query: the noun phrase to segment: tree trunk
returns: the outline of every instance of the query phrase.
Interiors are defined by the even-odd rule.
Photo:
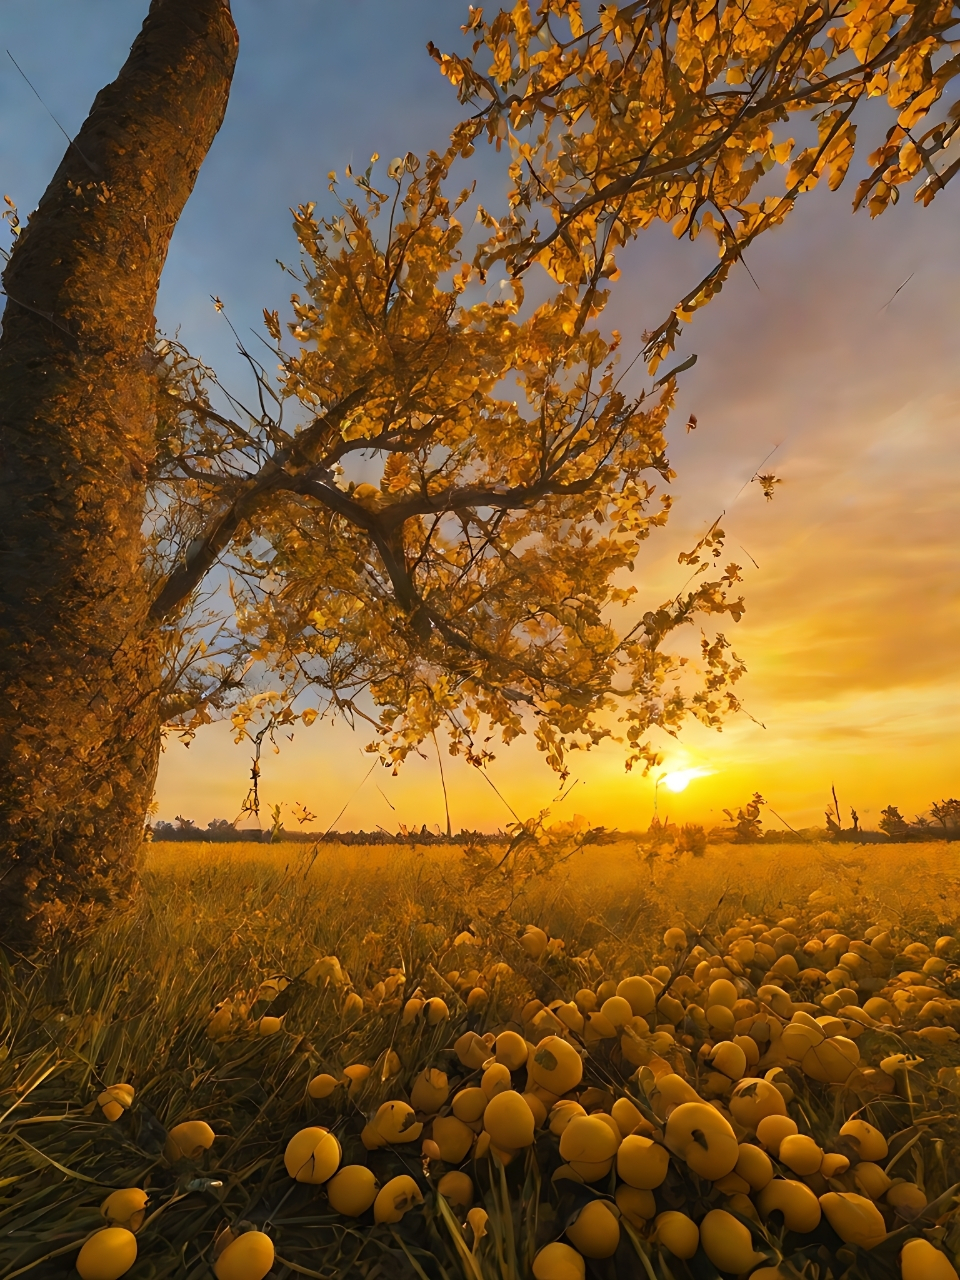
[[[7,297],[0,340],[0,941],[17,952],[84,933],[133,887],[146,810],[153,793],[159,750],[159,649],[156,625],[149,618],[150,599],[142,536],[146,476],[155,450],[154,302],[171,235],[225,111],[238,44],[228,0],[155,0],[119,77],[98,95],[87,119],[18,240],[2,278]]]

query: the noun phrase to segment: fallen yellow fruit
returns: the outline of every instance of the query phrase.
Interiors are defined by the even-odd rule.
[[[377,1195],[374,1204],[374,1216],[377,1223],[398,1223],[407,1211],[423,1202],[423,1197],[419,1187],[410,1175],[399,1175],[386,1183]]]
[[[327,1129],[320,1127],[309,1127],[299,1131],[288,1142],[284,1155],[284,1163],[288,1174],[297,1181],[313,1185],[320,1185],[332,1177],[340,1163],[341,1149],[338,1141]]]
[[[567,1226],[566,1235],[577,1250],[587,1258],[602,1259],[610,1257],[616,1252],[620,1239],[620,1226],[615,1212],[605,1200],[595,1200],[587,1203],[580,1212],[574,1222]]]
[[[906,1242],[900,1254],[900,1263],[902,1280],[958,1280],[958,1273],[946,1255],[925,1239],[917,1238]]]
[[[656,1241],[678,1257],[685,1260],[693,1257],[699,1247],[700,1233],[696,1223],[685,1214],[677,1211],[667,1211],[658,1215],[654,1224]]]
[[[168,1133],[164,1153],[168,1160],[175,1161],[184,1157],[195,1160],[211,1147],[215,1139],[215,1135],[210,1125],[203,1121],[186,1121],[174,1126]]]
[[[553,1242],[541,1249],[534,1258],[532,1269],[535,1280],[585,1280],[585,1265],[583,1257],[573,1248],[561,1242]]]
[[[240,1235],[226,1247],[214,1264],[213,1270],[218,1280],[263,1280],[273,1265],[275,1254],[273,1242],[264,1232],[250,1231]]]
[[[345,1165],[327,1183],[326,1192],[329,1203],[335,1211],[346,1216],[357,1217],[366,1212],[375,1201],[379,1188],[379,1184],[371,1170],[361,1165]]]
[[[723,1210],[715,1209],[708,1212],[700,1223],[700,1242],[708,1258],[718,1269],[739,1275],[763,1261],[763,1256],[754,1249],[750,1230],[731,1214]]]
[[[886,1229],[882,1215],[872,1201],[854,1193],[844,1193],[829,1192],[819,1198],[822,1210],[831,1226],[844,1242],[856,1244],[869,1249],[879,1243],[886,1236]]]
[[[137,1243],[134,1234],[126,1228],[113,1226],[100,1229],[84,1243],[78,1254],[75,1265],[82,1280],[117,1280],[133,1266],[137,1256]]]
[[[522,1096],[514,1090],[507,1090],[492,1097],[483,1114],[483,1125],[495,1146],[507,1150],[515,1150],[531,1146],[534,1141],[535,1127],[533,1113]]]
[[[135,1232],[143,1223],[148,1196],[146,1192],[139,1188],[126,1188],[113,1191],[102,1203],[100,1209],[101,1214],[110,1225],[121,1226]]]

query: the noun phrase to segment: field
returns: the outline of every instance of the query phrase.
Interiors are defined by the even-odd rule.
[[[146,846],[142,896],[132,909],[77,952],[3,971],[0,1065],[0,1276],[69,1276],[87,1239],[81,1274],[108,1280],[130,1262],[131,1236],[102,1237],[101,1203],[116,1188],[142,1188],[148,1196],[112,1202],[106,1221],[137,1231],[131,1280],[172,1277],[260,1280],[272,1265],[272,1276],[406,1280],[609,1280],[613,1277],[684,1280],[733,1275],[937,1280],[960,1251],[960,1039],[960,972],[954,963],[960,898],[956,845],[714,847],[703,856],[658,856],[625,841],[566,853],[551,863],[490,850],[172,844]],[[370,1169],[328,1180],[339,1164]]]

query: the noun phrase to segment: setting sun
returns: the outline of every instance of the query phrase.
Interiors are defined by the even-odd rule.
[[[710,771],[700,768],[690,768],[666,773],[662,779],[663,783],[670,792],[677,793],[683,792],[692,781],[700,777],[709,776]]]

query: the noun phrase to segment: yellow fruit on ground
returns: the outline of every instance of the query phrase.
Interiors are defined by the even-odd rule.
[[[596,993],[587,988],[582,988],[575,993],[574,1000],[578,1008],[583,1015],[593,1011],[598,1007],[598,1003]]]
[[[489,1101],[487,1094],[476,1085],[459,1091],[454,1097],[452,1103],[452,1109],[454,1116],[466,1123],[471,1124],[480,1120]]]
[[[341,1156],[340,1144],[331,1132],[321,1127],[308,1127],[295,1134],[288,1142],[284,1155],[284,1163],[289,1176],[300,1182],[317,1186],[325,1182],[336,1172]]]
[[[497,1061],[507,1067],[510,1072],[517,1071],[526,1064],[529,1050],[529,1046],[524,1038],[516,1032],[507,1030],[497,1036],[494,1053]]]
[[[534,1280],[585,1280],[585,1265],[583,1257],[573,1248],[561,1242],[554,1242],[547,1245],[536,1254],[532,1266]]]
[[[710,1055],[710,1060],[715,1070],[721,1073],[733,1081],[740,1081],[747,1068],[746,1054],[742,1048],[731,1041],[724,1041],[717,1045]]]
[[[469,1125],[455,1115],[435,1118],[432,1128],[432,1138],[440,1149],[441,1159],[450,1164],[458,1164],[465,1159],[474,1143],[475,1133]]]
[[[849,1169],[850,1163],[847,1157],[838,1153],[825,1153],[819,1171],[822,1176],[826,1178],[838,1177]]]
[[[616,1214],[606,1201],[595,1200],[586,1204],[573,1223],[567,1226],[566,1235],[577,1250],[587,1258],[601,1259],[610,1257],[616,1252],[620,1238],[620,1226]]]
[[[644,1017],[648,1014],[652,1013],[656,1005],[656,995],[652,986],[644,977],[633,976],[624,979],[616,986],[615,995],[625,1000],[630,1004],[633,1015]]]
[[[450,1171],[441,1178],[437,1185],[437,1190],[450,1204],[463,1208],[468,1208],[472,1205],[474,1196],[474,1189],[472,1180],[467,1174],[460,1171]]]
[[[117,1280],[133,1266],[137,1256],[137,1243],[134,1234],[126,1228],[113,1226],[100,1229],[84,1243],[78,1254],[75,1265],[82,1280]]]
[[[716,1109],[702,1102],[680,1104],[667,1119],[664,1142],[668,1149],[686,1162],[693,1171],[710,1180],[722,1178],[733,1170],[739,1156],[739,1146],[732,1127]]]
[[[360,1135],[362,1143],[366,1150],[370,1151],[379,1149],[388,1145],[387,1141],[372,1122],[368,1122],[363,1128]]]
[[[668,1109],[689,1102],[701,1102],[700,1097],[689,1083],[681,1076],[670,1071],[658,1077],[652,1090],[649,1094],[652,1107],[658,1119],[665,1120]]]
[[[478,1070],[490,1056],[490,1049],[486,1042],[474,1032],[468,1031],[459,1037],[454,1044],[454,1051],[461,1064],[471,1070]]]
[[[683,929],[676,927],[672,927],[667,929],[663,937],[663,944],[666,949],[671,950],[681,950],[685,948],[687,944],[687,936]]]
[[[311,1079],[307,1087],[308,1096],[314,1099],[319,1100],[326,1098],[332,1094],[337,1086],[337,1081],[331,1074],[321,1073]]]
[[[777,1210],[781,1213],[788,1230],[800,1233],[813,1232],[820,1223],[822,1210],[815,1193],[803,1182],[778,1178],[771,1181],[762,1189],[757,1197],[757,1206],[764,1219]]]
[[[600,1009],[600,1016],[605,1018],[619,1031],[635,1015],[631,1004],[625,997],[617,995],[605,1000]]]
[[[779,1151],[782,1141],[789,1136],[796,1135],[798,1131],[796,1123],[789,1117],[785,1115],[770,1115],[760,1121],[756,1129],[758,1141],[776,1157]]]
[[[652,1191],[621,1184],[616,1189],[615,1200],[621,1214],[630,1224],[639,1229],[645,1229],[646,1223],[656,1215],[656,1202]]]
[[[482,1074],[480,1086],[487,1098],[491,1099],[498,1094],[512,1088],[511,1073],[505,1064],[494,1061]]]
[[[414,1108],[402,1100],[390,1100],[380,1106],[372,1122],[373,1126],[389,1144],[402,1144],[420,1139],[423,1127],[422,1122],[417,1122]]]
[[[917,1238],[906,1242],[900,1254],[900,1263],[902,1280],[958,1280],[958,1273],[946,1255],[925,1239]]]
[[[729,1035],[735,1030],[736,1020],[732,1011],[727,1005],[717,1004],[707,1005],[706,1012],[706,1021],[710,1028],[722,1035]]]
[[[778,1160],[800,1176],[808,1176],[819,1171],[824,1153],[812,1137],[799,1134],[786,1135],[781,1141],[778,1152]]]
[[[533,1144],[535,1129],[533,1113],[521,1094],[513,1090],[506,1090],[492,1098],[484,1111],[483,1124],[494,1145],[505,1150],[517,1150]]]
[[[528,1079],[560,1096],[575,1088],[580,1083],[583,1073],[583,1063],[579,1055],[572,1045],[556,1036],[548,1036],[537,1045],[527,1064]]]
[[[257,1027],[257,1034],[262,1037],[267,1037],[277,1034],[282,1028],[283,1022],[282,1017],[264,1015],[258,1020]]]
[[[855,1042],[844,1036],[835,1036],[809,1049],[802,1058],[801,1065],[802,1069],[807,1076],[822,1083],[831,1083],[838,1084],[846,1081],[860,1060],[859,1050]]]
[[[775,1085],[764,1079],[739,1080],[732,1093],[728,1104],[731,1113],[738,1124],[754,1132],[761,1120],[770,1115],[786,1115],[787,1109],[783,1095]]]
[[[621,1096],[613,1105],[610,1113],[616,1122],[623,1138],[634,1133],[638,1126],[643,1122],[644,1118],[641,1112],[629,1098]]]
[[[371,1073],[371,1068],[364,1064],[354,1064],[344,1068],[343,1075],[348,1082],[348,1096],[352,1098],[359,1094]]]
[[[174,1126],[168,1133],[164,1153],[167,1159],[173,1161],[181,1158],[198,1159],[205,1150],[209,1149],[215,1138],[212,1128],[205,1121],[186,1121]]]
[[[422,1012],[425,1002],[422,998],[412,997],[405,1002],[401,1023],[404,1028],[413,1024]]]
[[[860,1161],[853,1170],[854,1180],[858,1190],[871,1199],[876,1201],[888,1191],[892,1184],[891,1180],[878,1164],[867,1161]]]
[[[644,1136],[632,1134],[624,1138],[617,1152],[616,1162],[618,1176],[632,1188],[651,1190],[661,1185],[666,1178],[669,1167],[669,1153],[665,1147]]]
[[[538,960],[546,949],[549,941],[547,933],[535,925],[527,925],[523,935],[519,940],[519,944],[526,954],[533,960]]]
[[[740,996],[734,983],[724,978],[719,978],[711,983],[706,997],[705,1006],[708,1010],[712,1006],[723,1006],[732,1010]]]
[[[98,1095],[97,1101],[104,1116],[111,1122],[118,1120],[125,1110],[132,1106],[135,1091],[132,1086],[125,1084],[116,1084],[108,1087]]]
[[[737,1163],[734,1172],[745,1181],[753,1192],[761,1191],[773,1178],[774,1172],[772,1163],[765,1151],[753,1144],[740,1143]]]
[[[729,1212],[747,1218],[760,1226],[760,1218],[754,1203],[747,1194],[736,1193],[727,1197],[727,1207]]]
[[[424,1013],[428,1026],[436,1026],[450,1018],[449,1009],[446,1003],[442,998],[435,997],[425,1002]]]
[[[556,1136],[561,1136],[564,1130],[573,1119],[587,1114],[584,1107],[579,1103],[572,1100],[561,1100],[553,1105],[549,1113],[549,1129]]]
[[[547,1115],[547,1109],[542,1100],[537,1094],[530,1092],[524,1092],[522,1096],[533,1114],[535,1127],[538,1128],[546,1123]]]
[[[840,1136],[849,1142],[861,1160],[875,1162],[885,1159],[888,1154],[888,1145],[881,1131],[867,1122],[859,1119],[852,1119],[843,1124],[840,1129]]]
[[[732,1272],[738,1275],[763,1261],[763,1256],[754,1249],[750,1230],[734,1216],[724,1210],[715,1209],[708,1212],[700,1223],[700,1242],[710,1261],[720,1270]]]
[[[242,1234],[229,1244],[216,1261],[213,1268],[217,1280],[263,1280],[273,1265],[275,1254],[273,1242],[264,1232],[250,1231]]]
[[[379,1183],[371,1170],[361,1165],[345,1165],[327,1183],[326,1192],[329,1203],[335,1211],[346,1216],[357,1217],[366,1212],[375,1201],[379,1188]]]
[[[829,1192],[819,1198],[822,1210],[831,1226],[844,1242],[857,1244],[865,1248],[872,1248],[884,1238],[886,1229],[882,1215],[872,1201],[855,1193]]]
[[[611,1160],[615,1156],[619,1144],[607,1124],[595,1116],[574,1116],[561,1133],[559,1146],[561,1158],[569,1163],[575,1161],[593,1164]]]
[[[696,1223],[685,1214],[677,1211],[667,1211],[658,1215],[654,1224],[656,1241],[678,1257],[685,1260],[693,1257],[699,1247],[700,1233]]]
[[[909,1182],[900,1182],[892,1185],[887,1192],[885,1198],[887,1203],[895,1208],[903,1219],[911,1220],[924,1210],[927,1203],[927,1199],[924,1193],[917,1184]]]
[[[398,1223],[407,1211],[423,1202],[423,1197],[419,1187],[410,1175],[399,1175],[386,1183],[376,1196],[374,1203],[374,1215],[376,1223]]]
[[[123,1227],[135,1232],[143,1223],[148,1196],[146,1191],[139,1188],[126,1188],[114,1191],[103,1201],[100,1207],[101,1214],[109,1224]]]
[[[415,1110],[429,1115],[434,1114],[447,1102],[450,1090],[446,1073],[433,1068],[425,1068],[417,1075],[411,1090],[411,1103]]]

